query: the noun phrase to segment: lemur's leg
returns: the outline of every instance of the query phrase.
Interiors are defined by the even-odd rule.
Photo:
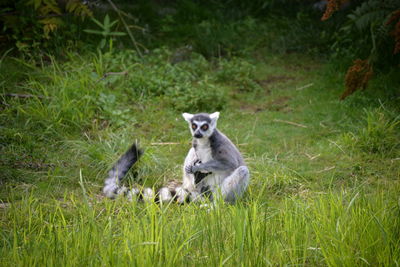
[[[234,203],[238,198],[242,196],[242,195],[246,189],[249,183],[250,176],[248,168],[245,166],[240,166],[229,176],[223,181],[220,187],[220,192],[225,202]]]

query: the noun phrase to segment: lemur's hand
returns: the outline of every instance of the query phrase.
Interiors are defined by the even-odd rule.
[[[188,174],[192,174],[196,172],[197,170],[197,166],[191,165],[187,165],[185,168],[185,172]]]

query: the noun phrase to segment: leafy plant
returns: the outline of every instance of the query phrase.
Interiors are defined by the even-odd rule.
[[[236,86],[239,90],[244,91],[252,91],[262,89],[255,81],[255,74],[254,76],[255,69],[254,65],[243,59],[235,57],[231,59],[223,59],[219,60],[218,64],[218,68],[215,74],[216,80],[219,82],[226,82]]]
[[[8,41],[13,41],[18,49],[23,52],[29,52],[34,49],[44,47],[49,47],[57,39],[54,33],[61,28],[67,29],[63,34],[65,37],[65,32],[71,33],[72,27],[76,22],[74,21],[65,22],[71,17],[78,17],[83,19],[92,16],[92,12],[82,1],[76,0],[68,0],[64,1],[65,5],[55,0],[23,0],[15,1],[8,0],[2,5],[4,14],[0,17],[0,21],[4,23],[3,31]],[[66,40],[62,40],[64,44]]]
[[[100,42],[99,44],[99,48],[102,49],[106,46],[107,43],[110,43],[110,47],[112,47],[112,38],[114,37],[121,36],[125,36],[126,34],[127,33],[114,31],[111,29],[118,23],[118,19],[111,22],[109,17],[107,13],[104,18],[103,23],[94,18],[91,18],[92,21],[100,27],[100,30],[88,29],[86,29],[83,31],[90,34],[99,35],[103,37]]]
[[[392,156],[397,153],[398,155],[400,146],[399,137],[400,121],[399,117],[391,118],[381,110],[377,109],[372,111],[366,111],[365,124],[365,126],[355,133],[348,133],[342,136],[343,143],[352,148],[360,150],[367,153],[372,153],[389,156]]]
[[[347,15],[347,22],[341,28],[336,41],[332,47],[339,48],[348,50],[352,56],[357,58],[348,69],[345,84],[345,91],[340,98],[343,99],[360,89],[365,89],[372,75],[374,68],[379,68],[383,69],[398,64],[399,55],[396,55],[398,51],[396,47],[400,45],[400,37],[400,2],[396,0],[388,0],[384,1],[376,0],[367,0],[360,3],[351,13]],[[325,13],[322,19],[326,21],[334,12],[339,10],[344,1],[342,0],[329,0]],[[395,26],[393,31],[390,30],[394,21]]]
[[[105,120],[110,122],[113,126],[118,127],[125,125],[128,121],[132,121],[132,116],[130,116],[129,112],[129,108],[121,109],[119,107],[116,96],[114,94],[110,94],[100,93],[98,100],[98,105],[101,109],[102,111],[100,114],[100,119]]]
[[[166,93],[168,100],[176,110],[180,111],[197,112],[202,112],[212,110],[219,110],[223,109],[226,105],[227,100],[227,96],[223,87],[212,84],[207,81],[199,81],[198,83],[192,84],[187,83],[183,84],[178,84],[172,87],[169,87]]]

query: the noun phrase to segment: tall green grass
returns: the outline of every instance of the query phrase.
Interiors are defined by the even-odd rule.
[[[33,194],[11,204],[2,217],[2,248],[0,254],[2,266],[40,266],[44,265],[77,266],[115,265],[144,266],[209,265],[214,266],[319,265],[342,266],[369,265],[393,265],[400,261],[399,217],[400,208],[396,199],[388,199],[384,190],[370,196],[361,191],[342,191],[310,195],[306,198],[292,197],[284,199],[279,203],[261,201],[257,199],[231,206],[221,204],[213,208],[201,208],[197,205],[178,206],[174,205],[160,206],[153,203],[138,204],[134,202],[102,200],[94,199],[87,195],[66,193],[62,199],[44,202]]]

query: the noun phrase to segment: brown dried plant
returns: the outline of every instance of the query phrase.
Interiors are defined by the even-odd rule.
[[[347,0],[328,0],[326,8],[324,13],[321,19],[323,21],[324,21],[330,18],[334,12],[338,11],[343,4],[347,2]]]
[[[373,74],[373,70],[371,65],[368,60],[356,59],[353,64],[348,70],[346,74],[345,81],[345,90],[340,98],[342,100],[356,91],[360,89],[364,90]]]
[[[392,53],[396,54],[400,52],[400,19],[396,24],[394,32],[395,40],[395,45],[394,52]]]
[[[334,12],[338,11],[339,9],[340,0],[328,0],[326,8],[324,13],[321,19],[323,21],[324,21],[330,18]]]

